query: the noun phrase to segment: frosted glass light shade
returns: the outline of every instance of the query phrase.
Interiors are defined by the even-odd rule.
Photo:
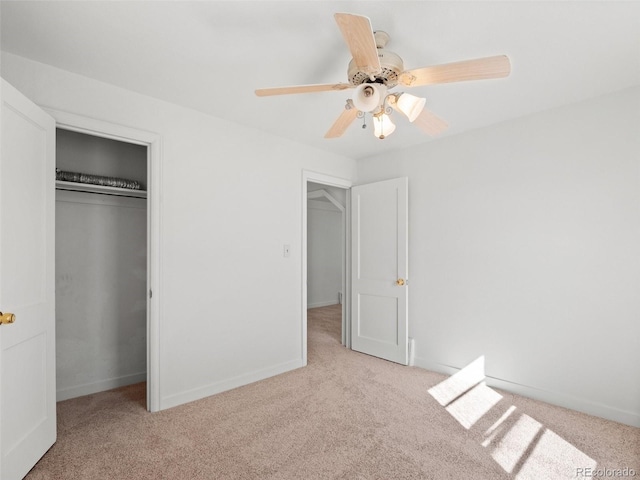
[[[423,110],[427,99],[417,97],[406,93],[402,93],[397,100],[397,106],[400,111],[407,116],[410,122],[413,122]]]
[[[373,117],[374,131],[374,135],[379,138],[382,139],[394,132],[396,127],[389,116],[385,114]]]
[[[352,98],[354,106],[360,111],[365,112],[370,112],[374,110],[379,106],[381,97],[380,96],[380,92],[376,85],[368,84],[360,84],[355,90]]]

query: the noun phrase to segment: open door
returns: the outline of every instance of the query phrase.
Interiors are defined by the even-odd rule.
[[[408,268],[408,181],[406,177],[358,186],[352,188],[352,315],[352,349],[361,352],[402,364],[408,365],[408,286],[407,282]]]
[[[2,79],[0,90],[1,115],[0,140],[0,308],[3,313],[0,328],[0,478],[8,480],[21,480],[55,441],[56,433],[54,264],[55,166],[55,123],[53,119]]]

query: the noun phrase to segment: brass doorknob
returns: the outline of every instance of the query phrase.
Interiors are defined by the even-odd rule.
[[[397,286],[401,286],[405,285],[405,280],[401,278],[397,280],[396,283]]]
[[[12,313],[4,313],[0,312],[0,325],[9,324],[11,324],[15,322],[15,315]]]

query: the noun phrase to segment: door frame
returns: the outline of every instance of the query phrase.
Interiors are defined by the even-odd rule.
[[[343,229],[344,235],[342,277],[343,288],[342,301],[342,342],[347,348],[351,348],[351,262],[351,234],[350,230],[351,214],[351,205],[350,190],[354,183],[350,180],[307,170],[302,170],[302,194],[301,198],[302,204],[302,240],[301,251],[302,271],[301,326],[302,336],[301,340],[302,360],[303,367],[307,365],[307,262],[307,225],[308,217],[307,206],[308,196],[307,181],[327,186],[341,188],[347,191],[345,208],[343,216]]]
[[[160,224],[161,158],[162,146],[161,137],[157,134],[117,124],[102,121],[50,108],[41,107],[55,119],[57,128],[143,146],[147,147],[147,309],[147,410],[153,412],[160,411],[160,344],[161,292],[160,277],[161,265]]]

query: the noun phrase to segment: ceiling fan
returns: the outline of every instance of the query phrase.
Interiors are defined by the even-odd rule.
[[[373,31],[368,17],[346,13],[336,13],[334,16],[353,58],[348,65],[348,83],[318,84],[280,87],[259,89],[254,92],[259,96],[268,96],[354,89],[352,97],[346,101],[345,109],[326,133],[325,138],[339,138],[356,118],[361,118],[367,113],[372,114],[375,136],[383,139],[396,129],[389,115],[395,110],[400,112],[426,133],[432,136],[442,133],[448,126],[446,122],[425,108],[426,100],[403,92],[390,92],[395,86],[412,87],[453,82],[507,77],[510,73],[510,62],[508,56],[502,55],[406,70],[401,57],[385,48],[390,36],[384,31]]]

